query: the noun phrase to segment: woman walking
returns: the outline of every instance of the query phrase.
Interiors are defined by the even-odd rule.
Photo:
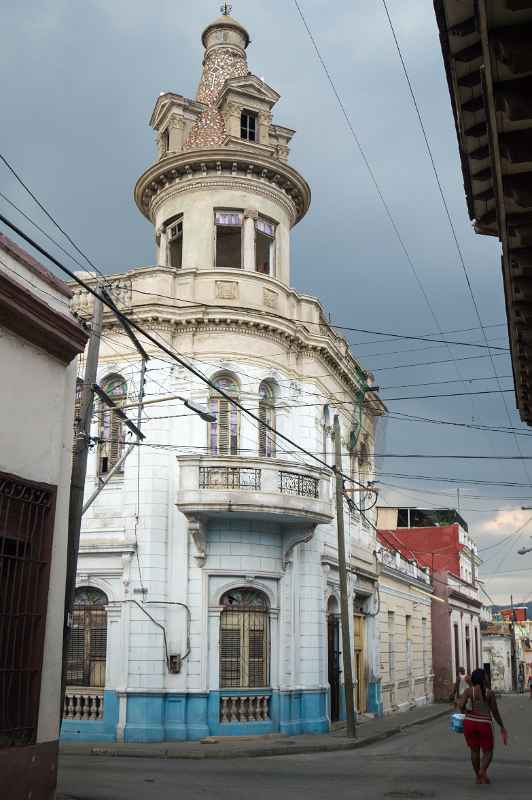
[[[500,727],[502,739],[505,745],[507,744],[507,733],[499,712],[495,695],[491,689],[487,688],[485,670],[477,669],[471,675],[471,687],[466,689],[459,703],[460,710],[465,713],[464,728],[464,735],[471,752],[471,761],[476,774],[476,783],[481,784],[491,783],[486,773],[492,761],[494,744],[492,716]]]

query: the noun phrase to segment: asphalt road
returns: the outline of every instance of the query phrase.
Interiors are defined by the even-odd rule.
[[[491,770],[492,786],[476,786],[462,735],[450,733],[446,718],[410,730],[378,744],[356,751],[263,758],[201,761],[65,756],[61,758],[59,778],[59,795],[74,800],[196,800],[208,798],[219,800],[299,800],[333,800],[356,797],[365,800],[423,800],[428,797],[449,800],[468,800],[487,794],[497,800],[529,800],[532,796],[532,703],[527,696],[513,696],[501,700],[500,707],[510,738],[509,747],[503,747],[498,736],[494,763]]]

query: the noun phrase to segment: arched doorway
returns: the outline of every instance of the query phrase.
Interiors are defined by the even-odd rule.
[[[107,611],[108,599],[104,592],[94,587],[82,587],[76,590],[74,602],[72,626],[68,655],[66,680],[69,686],[104,688],[105,684],[107,632]]]
[[[330,716],[331,722],[338,721],[340,714],[340,633],[339,608],[338,602],[334,596],[331,596],[328,601],[327,610],[328,670],[328,680],[330,687]]]

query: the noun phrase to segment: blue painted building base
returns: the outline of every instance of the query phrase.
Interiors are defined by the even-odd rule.
[[[131,694],[127,696],[126,718],[123,737],[125,742],[194,741],[211,735],[226,736],[261,735],[280,732],[290,735],[320,733],[327,732],[330,727],[327,711],[328,695],[327,690],[315,691],[302,691],[270,692],[269,719],[255,722],[220,722],[220,702],[224,694],[233,697],[244,692],[228,691],[215,691],[207,693],[172,694],[168,693]],[[118,720],[118,698],[115,692],[107,690],[104,694],[104,718],[100,721],[80,721],[64,720],[60,735],[63,740],[94,741],[116,741],[116,731]],[[247,690],[244,696],[264,696],[265,690]]]
[[[113,691],[104,690],[104,713],[103,720],[94,721],[76,720],[63,720],[61,727],[61,739],[67,741],[93,741],[97,742],[110,741],[116,741],[116,731],[119,715],[118,695]]]

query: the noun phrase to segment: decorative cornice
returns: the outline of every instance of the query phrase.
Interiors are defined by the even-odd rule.
[[[179,186],[182,191],[191,190],[195,188],[209,188],[221,181],[223,186],[242,188],[246,191],[269,191],[278,202],[283,199],[290,209],[294,224],[304,216],[310,204],[311,193],[308,184],[298,172],[283,162],[263,155],[237,149],[222,148],[209,150],[189,151],[167,157],[151,166],[137,181],[134,193],[135,201],[141,213],[153,222],[154,218],[155,198],[168,196],[167,189]]]
[[[134,318],[142,325],[153,331],[182,335],[199,332],[204,334],[231,333],[268,339],[281,346],[287,347],[287,351],[297,347],[297,356],[301,358],[316,358],[353,392],[359,391],[360,385],[354,377],[354,371],[343,366],[334,354],[329,352],[327,346],[318,343],[309,345],[298,332],[290,332],[271,321],[260,321],[247,318],[235,319],[228,319],[227,314],[222,317],[208,317],[205,307],[200,307],[196,312],[198,316],[179,319],[172,317],[167,313],[155,312],[148,314],[135,314]],[[104,327],[108,332],[120,335],[122,330],[112,319],[108,322],[104,320]]]

